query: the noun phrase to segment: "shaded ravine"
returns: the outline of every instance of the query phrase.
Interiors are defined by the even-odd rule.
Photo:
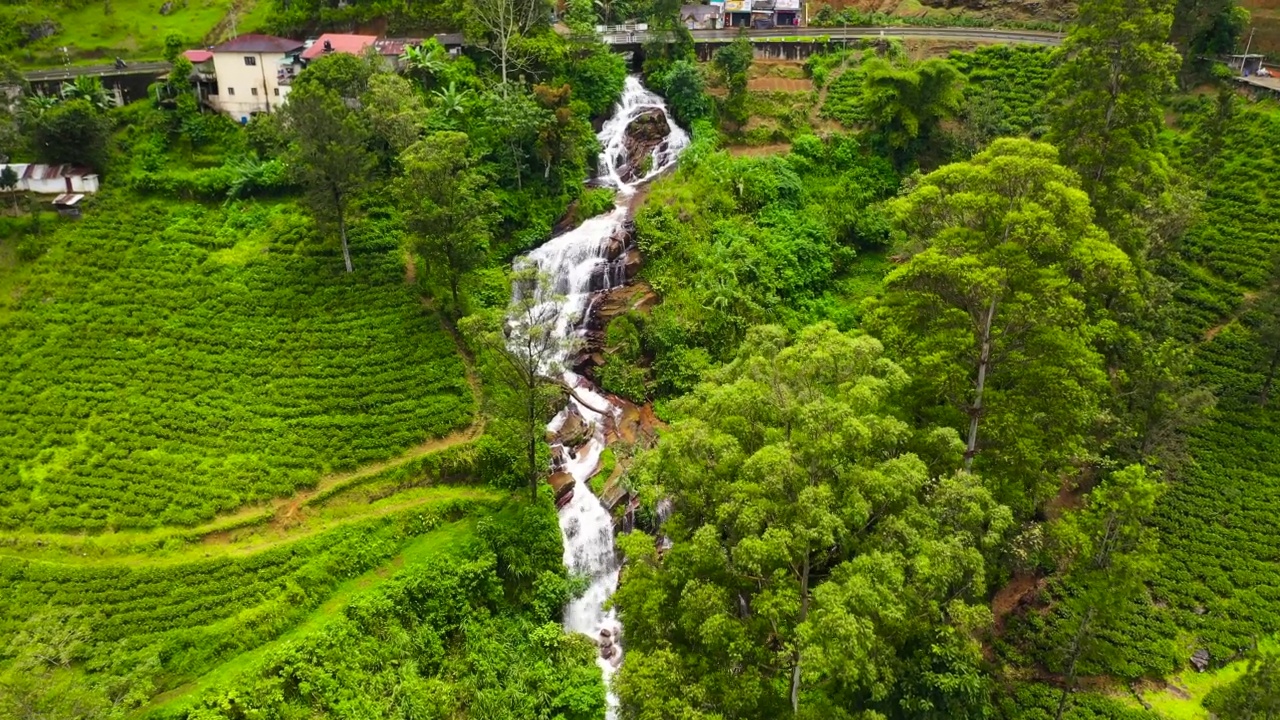
[[[637,188],[673,167],[690,138],[673,122],[662,98],[646,90],[636,76],[628,76],[619,102],[597,136],[602,147],[595,184],[616,188],[615,208],[549,240],[516,263],[536,265],[540,281],[531,289],[535,303],[556,309],[554,334],[570,347],[582,337],[592,295],[627,281],[610,249],[626,231]],[[582,419],[585,442],[575,447],[553,444],[553,458],[559,470],[571,476],[575,485],[558,513],[564,542],[564,562],[572,574],[589,577],[590,585],[582,596],[570,602],[564,612],[564,628],[590,636],[600,645],[599,665],[607,683],[622,660],[621,627],[614,612],[603,607],[618,585],[619,563],[614,544],[614,529],[611,514],[589,488],[588,481],[598,469],[610,427],[620,419],[622,409],[594,388],[588,380],[565,368],[572,364],[572,348],[547,364],[553,372],[562,372],[563,384],[572,389],[567,406],[549,423],[548,430],[555,434],[573,417]],[[652,149],[628,139],[627,128],[639,121],[632,137],[649,130]],[[608,718],[616,717],[617,698],[610,691]],[[527,289],[516,286],[517,295]]]

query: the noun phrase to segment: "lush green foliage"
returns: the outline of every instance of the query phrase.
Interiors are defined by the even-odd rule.
[[[979,717],[988,689],[977,666],[981,654],[970,634],[990,620],[983,601],[985,562],[1013,523],[1010,511],[996,503],[972,474],[938,478],[960,464],[962,445],[955,431],[916,429],[899,418],[895,399],[910,380],[872,337],[840,334],[829,322],[804,329],[792,340],[777,326],[754,327],[735,359],[670,407],[677,421],[633,472],[647,492],[669,497],[675,512],[662,529],[674,544],[659,557],[651,537],[634,533],[623,542],[628,559],[617,601],[628,633],[628,655],[618,679],[618,691],[628,717],[765,718],[797,711],[800,717],[847,717],[851,708],[876,709],[892,717]]]
[[[675,179],[659,183],[637,221],[637,240],[648,262],[641,273],[665,299],[641,328],[643,353],[653,359],[653,377],[658,395],[671,395],[691,389],[701,368],[713,359],[728,359],[752,324],[776,322],[795,328],[819,318],[831,318],[849,326],[862,294],[846,294],[844,282],[858,248],[874,248],[885,240],[883,218],[872,205],[895,189],[898,178],[885,160],[864,156],[856,140],[838,137],[826,143],[810,136],[795,143],[791,155],[737,159],[715,153],[698,162],[686,162]]]
[[[340,265],[329,246],[317,244],[304,220],[289,206],[240,205],[231,213],[190,206],[174,208],[118,196],[98,205],[88,219],[63,231],[51,253],[34,264],[19,291],[0,311],[0,331],[5,339],[1,424],[7,441],[0,450],[3,523],[9,527],[82,530],[194,523],[238,506],[315,483],[322,473],[384,458],[416,442],[466,425],[473,404],[453,342],[405,286],[397,236],[368,228],[353,238],[355,253],[368,267],[348,279],[334,275]]]

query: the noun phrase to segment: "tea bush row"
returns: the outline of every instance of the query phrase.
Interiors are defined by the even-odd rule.
[[[465,516],[481,514],[493,509],[486,501],[451,499],[367,522],[353,523],[315,537],[241,557],[221,557],[189,563],[144,565],[120,564],[71,565],[0,557],[0,583],[7,589],[0,601],[0,647],[9,647],[19,633],[30,635],[55,617],[84,628],[87,634],[84,668],[89,674],[118,663],[122,653],[141,662],[158,657],[162,672],[179,678],[198,674],[228,655],[250,649],[279,635],[330,596],[337,585],[389,560],[410,540]]]
[[[0,527],[71,531],[198,523],[242,504],[312,485],[322,474],[386,458],[421,440],[464,427],[472,417],[473,401],[455,345],[405,282],[398,237],[372,222],[352,237],[357,273],[344,275],[335,244],[317,234],[291,204],[245,206],[231,213],[189,204],[174,206],[117,196],[93,208],[82,222],[64,231],[48,254],[32,265],[11,307],[0,309],[0,419]]]

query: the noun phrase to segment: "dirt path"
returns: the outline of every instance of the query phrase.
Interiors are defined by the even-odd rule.
[[[246,506],[234,512],[193,527],[169,526],[151,530],[125,530],[97,535],[85,535],[58,533],[0,533],[0,546],[49,548],[64,547],[71,553],[77,547],[89,544],[99,553],[106,551],[109,555],[113,544],[123,554],[140,553],[143,546],[156,547],[170,539],[214,545],[227,542],[242,530],[267,524],[287,529],[298,523],[304,506],[319,495],[355,485],[379,473],[408,463],[429,454],[444,451],[473,441],[483,433],[486,423],[482,410],[482,390],[473,359],[452,328],[442,322],[444,328],[454,340],[463,363],[466,378],[475,399],[475,412],[470,426],[442,437],[428,438],[393,457],[348,471],[323,476],[312,488],[301,489],[290,495],[276,498],[266,503]]]

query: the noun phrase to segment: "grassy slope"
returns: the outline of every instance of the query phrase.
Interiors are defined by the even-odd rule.
[[[189,48],[222,41],[232,36],[232,6],[236,6],[235,29],[238,34],[254,32],[265,26],[271,0],[175,0],[173,12],[165,16],[159,13],[164,0],[110,0],[111,14],[104,13],[105,3],[99,0],[59,15],[60,31],[20,52],[19,56],[32,64],[62,64],[61,47],[66,47],[74,62],[106,61],[114,57],[157,59],[161,58],[165,38],[172,33],[180,35]]]

